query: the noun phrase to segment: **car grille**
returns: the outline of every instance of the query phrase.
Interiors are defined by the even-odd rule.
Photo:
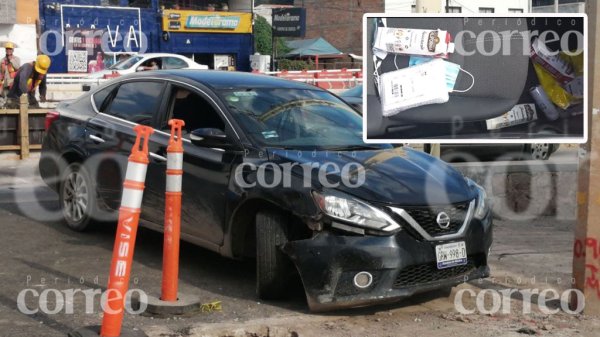
[[[469,208],[469,202],[462,203],[446,206],[409,207],[402,208],[431,236],[439,236],[457,233],[459,231],[463,224]],[[442,228],[438,225],[436,220],[437,216],[441,212],[445,212],[450,218],[450,225],[446,228]]]
[[[469,258],[467,264],[443,269],[437,269],[436,263],[432,263],[409,266],[401,270],[393,284],[393,288],[401,288],[416,285],[421,285],[437,281],[451,278],[467,274],[476,268],[476,262]]]

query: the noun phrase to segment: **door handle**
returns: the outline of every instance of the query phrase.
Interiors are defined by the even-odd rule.
[[[94,135],[89,135],[89,138],[95,142],[99,143],[103,143],[106,141],[102,138]]]
[[[165,157],[152,152],[149,152],[149,156],[154,159],[158,161],[166,162],[167,160],[167,158]]]

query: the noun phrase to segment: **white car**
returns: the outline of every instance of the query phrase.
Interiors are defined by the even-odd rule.
[[[150,67],[152,62],[156,63],[157,70],[176,69],[208,69],[208,66],[199,64],[184,56],[166,53],[149,53],[147,54],[142,54],[134,55],[124,60],[119,62],[104,70],[90,74],[89,77],[95,79],[104,77],[104,75],[109,75],[116,71],[121,75],[133,73],[146,70],[155,70]]]

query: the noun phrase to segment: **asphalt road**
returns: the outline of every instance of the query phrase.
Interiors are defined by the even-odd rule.
[[[501,317],[486,315],[474,315],[466,319],[455,316],[452,301],[435,294],[419,297],[396,304],[317,315],[308,313],[301,287],[290,288],[291,298],[284,302],[258,302],[254,294],[254,262],[232,261],[184,242],[181,253],[180,292],[199,295],[203,303],[220,301],[223,310],[174,319],[160,319],[137,315],[125,315],[125,326],[142,329],[150,336],[244,336],[251,332],[256,336],[312,336],[320,335],[339,336],[411,336],[415,334],[455,336],[518,336],[517,329],[531,324],[540,335],[570,336],[576,333],[583,336],[592,335],[599,326],[598,321],[557,315],[552,317],[512,315]],[[24,314],[18,308],[18,296],[25,288],[40,293],[48,289],[63,291],[71,289],[105,289],[115,231],[110,225],[88,233],[78,233],[68,230],[59,218],[57,196],[37,178],[35,159],[26,161],[0,161],[0,336],[63,336],[72,329],[100,323],[99,298],[94,299],[93,312],[85,313],[86,304],[84,296],[75,296],[69,304],[74,307],[73,315],[68,312]],[[543,217],[527,223],[496,221],[495,240],[491,255],[491,264],[494,278],[460,287],[499,289],[503,287],[551,287],[559,290],[568,288],[568,282],[557,282],[569,278],[571,269],[572,223]],[[142,228],[138,234],[131,286],[156,295],[160,289],[162,250],[162,235]],[[53,292],[46,300],[30,296],[26,297],[27,308],[57,308]],[[534,279],[531,284],[515,282]],[[541,329],[551,321],[551,329]]]

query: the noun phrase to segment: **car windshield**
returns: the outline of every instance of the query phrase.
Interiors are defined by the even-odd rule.
[[[362,85],[359,85],[355,87],[347,90],[338,95],[341,97],[362,97]]]
[[[328,92],[315,90],[276,88],[264,88],[250,89],[223,90],[220,93],[232,112],[235,118],[252,140],[260,145],[267,146],[298,149],[312,149],[335,150],[371,148],[377,149],[388,148],[388,145],[364,144],[362,138],[362,119],[352,108]]]
[[[142,57],[140,56],[133,56],[129,58],[119,62],[110,67],[109,69],[114,70],[123,70],[128,69],[135,65],[136,63],[142,59]]]

